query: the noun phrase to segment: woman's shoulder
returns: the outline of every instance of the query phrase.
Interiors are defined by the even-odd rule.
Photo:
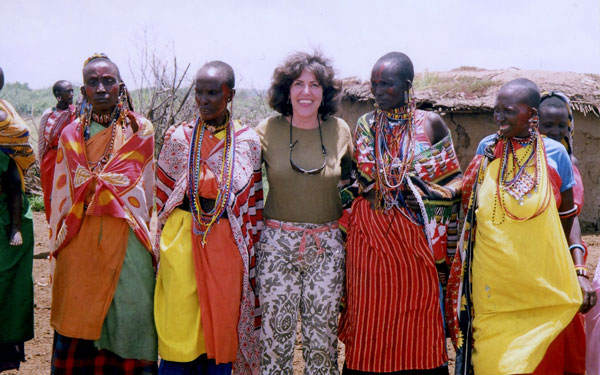
[[[351,130],[349,126],[345,120],[341,118],[332,116],[331,116],[327,119],[327,123],[331,122],[335,129],[336,129],[336,133],[342,135],[347,136],[351,138]]]
[[[343,118],[332,116],[331,116],[327,118],[327,122],[332,122],[339,128],[348,128],[349,130],[349,127],[347,123]]]
[[[498,134],[494,133],[485,137],[480,141],[476,150],[476,155],[483,155],[484,151],[486,147],[494,142]]]
[[[371,128],[374,122],[374,119],[375,111],[370,111],[360,116],[357,121],[355,132],[359,134],[366,134],[371,132]]]
[[[237,120],[234,120],[235,131],[238,140],[250,141],[253,142],[260,142],[259,136],[256,130],[256,128],[252,128],[250,125],[244,124]]]
[[[362,122],[369,123],[374,117],[375,112],[374,110],[366,113],[365,113],[359,117],[358,122]]]
[[[171,126],[165,133],[165,137],[164,141],[166,146],[169,143],[174,143],[189,146],[191,138],[191,134],[193,129],[193,124],[185,121],[178,124]]]
[[[557,164],[569,164],[571,167],[571,159],[566,149],[563,144],[559,142],[548,137],[542,137],[547,157],[551,159],[556,161]]]
[[[259,123],[254,129],[260,137],[264,137],[266,134],[274,129],[274,127],[280,127],[287,122],[282,115],[278,114],[279,115],[274,115],[266,118],[260,121]]]

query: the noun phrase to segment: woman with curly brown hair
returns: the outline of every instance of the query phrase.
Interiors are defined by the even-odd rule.
[[[337,359],[337,326],[338,308],[344,284],[345,254],[341,234],[336,223],[342,212],[338,184],[350,177],[352,150],[350,129],[342,119],[331,116],[337,109],[336,99],[340,89],[329,61],[318,53],[310,54],[298,52],[288,57],[284,63],[275,70],[269,92],[269,105],[281,114],[263,120],[256,129],[261,138],[262,150],[269,186],[269,193],[264,207],[265,224],[258,252],[257,276],[259,295],[263,313],[261,333],[261,374],[292,374],[292,366],[298,309],[302,319],[303,353],[308,374],[338,374]]]

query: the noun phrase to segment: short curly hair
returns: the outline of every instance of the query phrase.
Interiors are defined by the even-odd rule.
[[[293,82],[301,75],[304,70],[308,70],[314,74],[323,90],[323,102],[318,111],[323,121],[338,110],[338,97],[341,90],[339,81],[335,79],[335,74],[329,60],[322,56],[320,52],[316,51],[312,55],[304,52],[297,52],[292,54],[279,66],[275,70],[273,74],[271,85],[268,92],[269,96],[269,105],[271,108],[285,116],[292,115],[292,106],[289,99],[290,89]]]

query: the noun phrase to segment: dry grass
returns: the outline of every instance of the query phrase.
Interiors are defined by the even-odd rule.
[[[592,73],[587,73],[586,75],[593,79],[597,81],[600,81],[600,74]]]
[[[460,66],[460,67],[452,69],[451,71],[453,72],[470,71],[480,72],[481,71],[486,71],[486,69],[476,67],[472,66]]]
[[[489,88],[493,87],[500,86],[501,82],[496,80],[476,77],[466,75],[442,76],[436,73],[424,72],[426,73],[418,74],[415,78],[414,85],[415,89],[420,91],[431,90],[436,94],[442,96],[454,96],[473,97],[484,94]],[[462,67],[463,72],[472,67]]]

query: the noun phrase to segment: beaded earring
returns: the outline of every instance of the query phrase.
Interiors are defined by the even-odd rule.
[[[537,114],[533,116],[529,119],[529,122],[533,128],[537,128],[537,127],[539,123],[539,117]]]

